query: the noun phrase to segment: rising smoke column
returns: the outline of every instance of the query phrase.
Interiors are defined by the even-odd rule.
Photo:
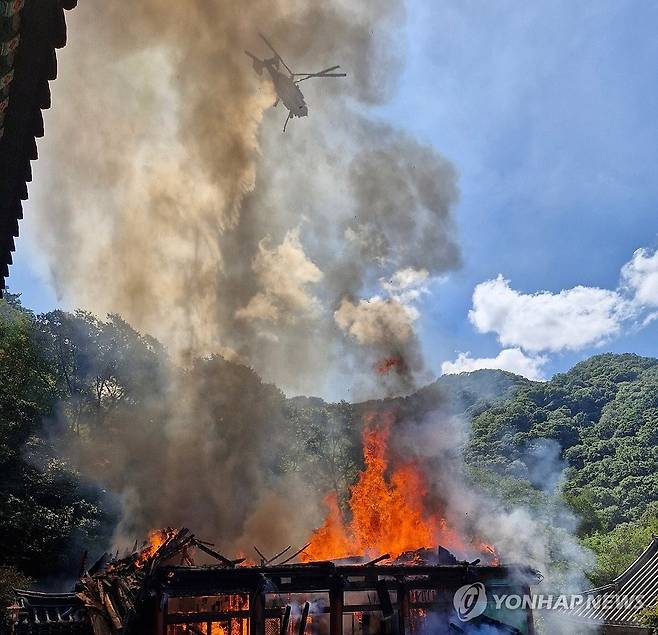
[[[63,301],[102,314],[113,311],[166,344],[175,362],[164,398],[141,404],[136,426],[131,414],[76,451],[80,468],[121,495],[125,511],[119,537],[133,538],[158,525],[190,523],[198,532],[237,544],[243,536],[277,533],[266,510],[281,506],[301,485],[287,478],[273,484],[282,415],[274,410],[245,421],[237,416],[242,385],[231,384],[218,360],[193,361],[216,353],[251,364],[266,378],[290,390],[317,393],[331,373],[351,372],[363,395],[411,390],[424,368],[414,328],[418,315],[414,304],[426,280],[456,267],[460,261],[451,214],[457,198],[456,173],[448,161],[405,134],[368,117],[368,108],[388,100],[399,76],[404,7],[396,0],[373,3],[192,0],[177,3],[149,0],[134,5],[89,0],[71,13],[68,45],[62,54],[54,101],[62,106],[49,111],[48,132],[40,164],[47,167],[34,216],[38,240]],[[296,71],[315,70],[337,62],[350,74],[346,80],[311,80],[303,86],[312,111],[309,119],[293,121],[286,136],[280,133],[286,111],[270,109],[275,97],[268,81],[258,80],[243,49],[267,56],[257,30],[265,31]],[[382,358],[403,357],[405,373],[389,373],[380,381],[372,369]],[[302,536],[316,520],[311,511],[294,523]],[[290,534],[286,513],[280,513],[281,525]]]
[[[368,107],[386,102],[399,78],[403,15],[401,2],[257,2],[144,0],[133,4],[88,0],[71,13],[69,44],[60,56],[60,69],[40,164],[48,170],[36,180],[45,185],[35,216],[39,243],[63,300],[101,313],[117,311],[138,328],[158,336],[188,369],[174,375],[163,402],[146,404],[139,416],[150,423],[149,434],[126,421],[114,436],[80,451],[79,465],[121,494],[125,515],[119,531],[131,539],[160,524],[184,524],[231,547],[257,542],[274,550],[285,540],[300,542],[320,520],[299,479],[270,479],[280,439],[277,426],[284,414],[272,407],[247,422],[234,417],[243,386],[231,384],[216,361],[190,363],[194,356],[220,353],[249,362],[268,379],[293,391],[318,392],[332,372],[349,372],[363,396],[409,391],[425,376],[417,335],[418,301],[430,280],[460,265],[452,213],[458,197],[455,168],[434,150],[368,116]],[[518,546],[517,556],[548,561],[541,525],[521,510],[506,513],[467,489],[450,457],[460,450],[455,431],[442,413],[409,432],[405,451],[444,455],[432,484],[454,521],[468,516],[503,550]],[[256,78],[242,49],[268,55],[255,33],[263,29],[297,71],[315,70],[337,62],[350,74],[346,80],[311,80],[304,85],[311,117],[293,121],[286,136],[280,133],[285,111],[269,109],[275,98],[269,83]],[[272,388],[245,396],[268,405],[277,402]],[[392,359],[392,370],[379,379],[373,369]],[[305,499],[308,513],[300,516],[296,502]]]
[[[415,308],[380,288],[379,282],[408,267],[436,276],[455,268],[460,260],[451,215],[457,195],[455,170],[444,158],[403,134],[367,118],[367,107],[385,102],[392,93],[401,68],[404,8],[398,0],[374,3],[258,1],[238,4],[224,0],[196,0],[176,3],[148,0],[134,6],[96,1],[82,3],[71,16],[69,44],[63,52],[55,99],[62,106],[51,111],[44,163],[49,163],[37,219],[38,234],[59,294],[68,305],[85,307],[99,314],[115,310],[140,329],[158,336],[184,362],[197,354],[220,353],[250,362],[266,377],[293,391],[316,390],[338,362],[355,372],[368,371],[387,347],[382,337],[363,340],[342,313],[363,299],[372,300],[358,309],[358,323],[406,320],[407,326],[394,341],[392,353],[410,356],[409,368],[423,370],[414,332]],[[311,80],[302,85],[310,106],[310,118],[292,122],[289,134],[281,135],[284,109],[269,110],[275,99],[270,83],[256,78],[244,48],[264,56],[270,53],[256,34],[263,29],[295,70],[318,69],[337,62],[350,74],[345,80]],[[298,266],[314,273],[293,280]],[[287,287],[296,289],[296,303],[285,297]]]

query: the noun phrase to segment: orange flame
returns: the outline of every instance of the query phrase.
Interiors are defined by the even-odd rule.
[[[238,566],[245,567],[251,567],[256,566],[256,561],[252,558],[247,556],[244,551],[240,550],[237,554],[237,558],[243,561]]]
[[[356,555],[376,555],[388,553],[394,558],[405,552],[439,545],[460,551],[465,549],[465,543],[456,532],[448,526],[445,518],[437,511],[428,510],[428,487],[420,465],[413,461],[405,461],[393,468],[389,465],[388,444],[393,417],[388,413],[380,423],[375,415],[367,417],[363,433],[363,445],[365,468],[351,491],[349,505],[351,520],[347,523],[341,513],[335,492],[324,499],[329,511],[322,526],[313,532],[310,542],[302,557],[304,561],[335,559]],[[489,547],[481,543],[482,548]]]
[[[324,523],[321,527],[314,531],[309,547],[301,555],[302,561],[319,560],[345,557],[353,554],[353,538],[349,536],[339,507],[337,495],[334,491],[326,496],[324,503],[328,509],[328,513]]]
[[[381,360],[375,365],[375,370],[379,375],[387,374],[391,371],[394,370],[399,373],[401,373],[405,370],[406,366],[404,360],[400,357],[389,357]]]
[[[145,565],[149,559],[153,557],[164,543],[167,541],[172,533],[172,530],[164,529],[160,529],[158,530],[151,530],[148,535],[147,544],[139,553],[136,564],[141,567]]]

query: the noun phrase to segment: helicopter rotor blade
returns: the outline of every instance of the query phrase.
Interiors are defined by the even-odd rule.
[[[341,66],[337,65],[336,66],[330,67],[321,71],[316,72],[312,73],[296,73],[293,75],[298,76],[313,76],[326,74],[336,70],[340,68],[340,67]]]
[[[299,83],[308,79],[315,78],[324,78],[341,77],[345,77],[348,75],[345,73],[336,73],[332,74],[328,73],[321,73],[319,74],[313,74],[305,76],[298,80],[295,80],[295,83]]]
[[[259,32],[259,36],[272,51],[290,74],[292,77],[294,74],[288,66],[281,56],[263,34]]]

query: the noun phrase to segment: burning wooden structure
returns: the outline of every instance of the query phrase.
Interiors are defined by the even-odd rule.
[[[292,564],[299,552],[288,557],[289,548],[269,559],[262,555],[259,565],[227,558],[216,552],[210,543],[203,542],[184,529],[155,533],[149,545],[121,559],[99,561],[81,577],[72,594],[51,594],[17,591],[17,605],[13,607],[15,635],[50,633],[97,635],[133,634],[142,635],[311,635],[335,635],[441,633],[470,633],[487,624],[490,633],[533,634],[532,614],[525,610],[497,612],[492,601],[472,620],[461,620],[454,606],[455,593],[466,585],[480,585],[497,593],[525,593],[541,579],[534,569],[518,565],[486,565],[458,561],[446,549],[427,550],[392,561],[387,555],[367,562],[350,559]],[[215,563],[198,567],[192,558],[201,554]]]

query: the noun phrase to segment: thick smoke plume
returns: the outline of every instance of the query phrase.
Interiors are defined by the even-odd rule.
[[[180,3],[147,0],[134,6],[96,1],[85,2],[71,14],[69,44],[63,52],[55,99],[60,105],[49,123],[47,154],[58,158],[50,172],[38,224],[58,293],[66,303],[102,314],[115,310],[141,330],[159,337],[183,364],[198,355],[218,353],[244,360],[291,392],[318,391],[318,383],[331,381],[329,371],[340,358],[355,371],[369,369],[380,351],[370,345],[356,357],[349,350],[364,343],[334,315],[344,303],[380,293],[378,280],[409,266],[436,276],[456,267],[459,259],[451,213],[457,194],[454,168],[433,150],[366,116],[369,106],[383,103],[393,92],[399,72],[404,8],[399,0],[370,3],[325,2],[194,0]],[[285,108],[270,109],[276,97],[266,72],[260,80],[243,50],[265,57],[272,54],[256,33],[264,30],[294,71],[318,70],[336,62],[349,74],[346,79],[311,80],[302,84],[310,109],[309,119],[293,120],[286,135],[281,134]],[[416,371],[422,371],[414,336],[403,330],[393,346],[411,349]],[[365,304],[358,321],[381,321],[381,309],[370,312]],[[392,319],[413,315],[404,305],[390,310]],[[398,298],[385,299],[390,308],[399,304]]]
[[[168,380],[138,405],[138,416],[116,414],[93,441],[76,449],[79,466],[120,494],[125,508],[117,539],[139,536],[154,526],[185,524],[231,548],[257,541],[267,550],[303,540],[322,518],[317,499],[309,499],[307,477],[297,469],[283,473],[278,462],[294,424],[274,387],[236,380],[216,354],[252,365],[263,377],[290,392],[335,394],[349,384],[352,399],[410,391],[427,377],[417,335],[418,305],[430,281],[460,266],[452,213],[458,197],[455,168],[434,150],[369,115],[369,108],[384,103],[392,94],[401,70],[404,12],[401,0],[366,2],[294,0],[206,0],[121,2],[88,0],[71,13],[68,47],[63,51],[41,164],[48,165],[37,218],[38,237],[62,300],[100,314],[114,312],[166,344],[174,360]],[[271,107],[276,98],[269,80],[257,78],[243,49],[264,57],[270,54],[256,34],[263,30],[295,71],[314,71],[339,63],[349,78],[304,82],[310,117],[292,121],[285,136],[281,132],[286,111]],[[477,498],[463,496],[463,485],[446,463],[433,478],[454,519],[478,507]],[[512,545],[530,519],[508,515],[491,538]],[[470,522],[484,526],[495,510],[489,508]],[[406,449],[422,447],[420,430]],[[450,452],[459,454],[460,444],[450,442]],[[431,434],[443,434],[434,420]],[[529,529],[528,540],[542,539]]]
[[[399,0],[365,3],[265,0],[237,3],[226,0],[146,1],[134,5],[88,0],[70,14],[69,43],[60,58],[60,70],[44,157],[49,166],[37,219],[38,239],[44,248],[57,291],[65,302],[101,314],[117,312],[141,331],[152,334],[166,345],[173,361],[170,382],[140,404],[140,427],[117,421],[78,454],[79,463],[122,495],[126,512],[122,533],[135,535],[157,525],[189,523],[200,531],[234,540],[259,525],[258,511],[271,505],[278,488],[289,498],[297,483],[272,483],[284,415],[274,412],[237,421],[240,408],[233,396],[246,388],[228,383],[218,360],[193,361],[218,354],[253,366],[262,376],[291,392],[331,392],[336,377],[349,372],[352,397],[410,391],[425,372],[416,332],[417,304],[427,282],[460,264],[452,213],[457,198],[456,175],[451,163],[407,135],[369,117],[368,109],[389,99],[399,78],[404,8]],[[285,136],[281,131],[286,110],[271,108],[276,98],[270,80],[256,76],[244,49],[263,57],[271,55],[257,33],[263,30],[295,71],[317,70],[340,63],[348,78],[311,80],[302,84],[310,109],[310,118],[292,121]],[[372,369],[389,357],[401,360],[392,371],[381,376]]]

